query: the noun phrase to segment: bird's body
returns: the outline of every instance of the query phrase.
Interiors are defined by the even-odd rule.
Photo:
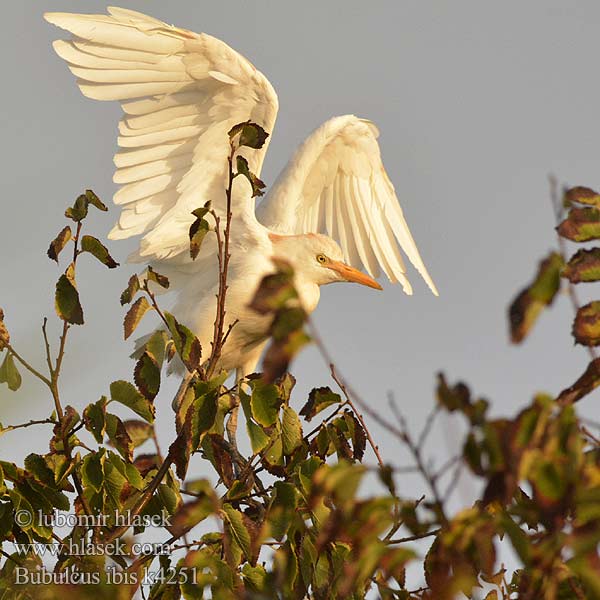
[[[45,19],[74,34],[71,40],[54,42],[57,53],[67,61],[84,95],[101,100],[120,100],[125,114],[119,125],[119,151],[115,156],[115,182],[121,185],[113,200],[124,209],[109,238],[120,239],[141,234],[140,247],[129,260],[148,264],[168,276],[177,295],[173,313],[197,335],[206,351],[213,337],[218,279],[216,236],[206,236],[197,259],[190,258],[188,230],[195,217],[190,213],[210,199],[214,212],[225,221],[225,190],[227,183],[228,131],[236,124],[252,120],[271,134],[278,109],[277,97],[270,83],[252,64],[220,40],[165,24],[151,17],[126,9],[108,8],[109,15],[47,14]],[[225,326],[237,320],[222,351],[221,367],[247,373],[254,369],[266,340],[271,318],[254,312],[248,305],[263,275],[273,272],[273,256],[291,262],[301,303],[308,313],[317,307],[321,285],[337,281],[353,281],[381,289],[374,279],[383,271],[391,282],[401,282],[406,293],[412,293],[398,243],[437,296],[437,291],[421,259],[380,158],[376,128],[371,122],[348,115],[331,119],[315,130],[301,145],[256,211],[250,185],[244,177],[234,179]],[[269,140],[260,150],[241,148],[252,172],[259,176]],[[370,275],[359,272],[361,265]]]

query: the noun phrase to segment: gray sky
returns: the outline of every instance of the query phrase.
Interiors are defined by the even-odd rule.
[[[492,401],[494,414],[512,414],[541,389],[555,394],[581,374],[587,358],[582,348],[574,348],[569,334],[572,312],[567,297],[560,298],[522,348],[511,347],[507,340],[506,307],[515,292],[533,276],[538,259],[555,244],[547,181],[550,171],[567,183],[598,187],[598,32],[600,5],[596,2],[382,2],[336,1],[326,2],[166,2],[145,0],[123,4],[180,26],[218,36],[247,57],[269,78],[279,95],[280,112],[262,177],[269,186],[297,146],[313,128],[334,115],[352,113],[371,119],[380,127],[383,158],[420,251],[441,293],[435,299],[413,269],[409,274],[416,293],[407,298],[398,286],[385,285],[384,293],[342,283],[325,288],[314,318],[340,369],[373,407],[387,415],[386,393],[391,390],[416,429],[432,406],[436,371],[444,370],[451,381],[461,377]],[[43,314],[53,318],[53,288],[60,271],[44,254],[49,241],[64,226],[63,208],[88,186],[109,203],[115,188],[112,177],[119,105],[84,99],[64,63],[51,50],[50,43],[62,33],[42,20],[43,11],[104,12],[105,2],[43,0],[6,3],[3,7],[2,51],[4,87],[2,98],[2,232],[0,238],[0,299],[15,346],[41,367],[43,363],[40,329]],[[80,409],[106,392],[112,379],[131,378],[130,343],[122,342],[122,310],[117,299],[132,270],[127,266],[112,272],[82,256],[79,285],[88,325],[74,329],[65,365],[64,401]],[[47,416],[52,402],[41,386],[27,378],[17,395],[0,388],[0,420],[6,424]],[[314,348],[307,349],[292,368],[299,380],[295,403],[300,407],[309,388],[329,383],[327,369]],[[30,429],[0,437],[0,456],[21,462],[26,451],[45,452],[49,431]],[[167,394],[157,400],[162,444],[169,443],[171,414]],[[92,215],[91,231],[104,238],[119,214],[112,205],[109,213]],[[387,459],[401,462],[403,455],[393,441],[373,425]],[[449,450],[443,435],[434,435],[430,452],[444,458]],[[112,254],[123,263],[133,243],[112,242]],[[597,396],[582,402],[591,415]],[[451,444],[454,429],[443,427]]]

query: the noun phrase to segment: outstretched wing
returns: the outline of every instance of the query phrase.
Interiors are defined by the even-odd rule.
[[[47,13],[46,20],[72,33],[70,41],[55,41],[54,47],[59,56],[66,60],[83,94],[95,100],[120,100],[125,114],[119,124],[118,144],[122,149],[113,157],[117,168],[113,180],[121,186],[113,201],[123,207],[118,223],[108,236],[116,240],[144,233],[136,259],[145,262],[177,258],[179,263],[189,248],[188,229],[194,218],[190,213],[209,199],[217,212],[225,216],[225,189],[227,182],[228,131],[235,124],[251,119],[270,133],[273,129],[278,107],[277,97],[270,83],[252,64],[222,41],[205,34],[198,34],[172,26],[137,12],[118,8],[108,8],[108,15],[88,15],[61,13]],[[236,194],[234,215],[250,226],[257,224],[250,194]],[[267,146],[259,150],[248,150],[246,154],[251,170],[259,175]]]
[[[383,166],[377,141],[378,130],[371,122],[349,115],[331,119],[314,131],[299,148],[257,210],[258,219],[266,226],[284,234],[317,232],[326,233],[339,241],[346,259],[356,267],[363,266],[371,276],[378,277],[381,268],[392,282],[400,281],[406,294],[412,294],[412,288],[405,274],[405,266],[398,247],[398,243],[436,296],[437,290],[422,260],[404,217],[393,186]]]

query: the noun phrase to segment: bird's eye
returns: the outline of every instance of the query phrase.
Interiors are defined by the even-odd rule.
[[[318,254],[316,258],[319,263],[324,264],[327,260],[326,256],[323,254]]]

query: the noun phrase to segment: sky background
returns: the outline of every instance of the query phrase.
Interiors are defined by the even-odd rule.
[[[373,120],[380,127],[382,156],[422,256],[441,294],[435,299],[414,270],[408,268],[415,295],[406,297],[399,286],[384,284],[384,292],[343,284],[325,287],[314,319],[340,370],[372,407],[391,418],[385,397],[391,391],[416,431],[433,405],[436,372],[443,370],[451,381],[462,378],[491,401],[493,414],[513,415],[540,389],[555,394],[575,380],[588,363],[584,349],[574,347],[570,333],[572,309],[565,293],[542,318],[522,348],[508,343],[506,309],[513,295],[534,275],[538,259],[556,244],[548,190],[549,172],[567,184],[600,187],[598,136],[598,47],[599,3],[546,1],[514,2],[340,2],[167,2],[123,1],[122,6],[143,11],[164,21],[219,37],[238,50],[269,78],[279,96],[280,111],[261,178],[270,186],[297,146],[314,128],[332,116],[350,113]],[[41,368],[43,361],[40,327],[44,314],[50,317],[57,340],[53,303],[54,284],[62,271],[44,255],[50,240],[64,225],[63,210],[88,186],[109,204],[116,187],[111,181],[120,106],[86,100],[76,87],[74,78],[49,45],[63,33],[41,19],[44,11],[104,12],[105,2],[46,0],[8,3],[3,7],[2,56],[4,91],[1,97],[2,213],[0,240],[0,300],[15,347]],[[117,299],[133,269],[126,265],[113,272],[82,256],[79,283],[87,326],[73,329],[64,368],[63,401],[80,409],[107,392],[110,381],[131,378],[130,343],[122,341],[122,310]],[[22,389],[16,395],[0,387],[0,422],[13,423],[47,416],[52,401],[42,386],[25,375]],[[299,381],[294,403],[299,409],[311,387],[330,384],[327,368],[315,348],[307,348],[291,368]],[[21,462],[26,452],[45,452],[49,431],[31,428],[0,437],[0,457]],[[440,461],[457,451],[457,425],[443,420],[430,439],[429,452]],[[164,447],[172,440],[168,391],[157,399],[160,438]],[[405,454],[375,423],[371,427],[385,458],[401,465]],[[104,238],[119,214],[113,205],[108,213],[92,213],[88,231]],[[135,243],[111,242],[112,255],[123,263]],[[583,400],[581,410],[593,416],[598,393]],[[418,495],[417,484],[409,480],[399,488],[408,495]]]

